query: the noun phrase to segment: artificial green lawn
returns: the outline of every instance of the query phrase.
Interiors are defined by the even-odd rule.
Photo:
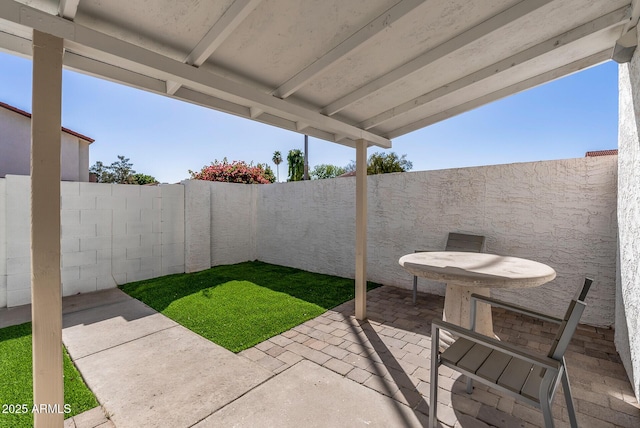
[[[127,284],[121,287],[125,292],[200,335],[234,352],[239,352],[317,316],[329,309],[354,298],[354,281],[350,279],[307,272],[302,270],[259,262],[246,262],[233,265],[218,266],[205,271],[189,274],[178,274]],[[368,283],[368,289],[376,288],[379,284]]]
[[[33,405],[32,390],[32,345],[31,322],[19,325],[0,329],[0,427],[33,427],[33,416],[31,409]],[[79,373],[73,364],[65,349],[63,349],[64,373],[64,403],[69,405],[70,413],[65,414],[65,419],[96,407],[98,403],[94,396],[84,383]],[[25,414],[8,413],[13,410],[5,406],[12,405],[27,405],[29,412]]]

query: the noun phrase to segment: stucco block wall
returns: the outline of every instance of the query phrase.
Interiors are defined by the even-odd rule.
[[[210,182],[211,231],[215,231],[211,238],[210,244],[211,266],[237,263],[256,259],[256,221],[257,217],[256,204],[258,190],[260,186],[256,185],[240,185],[232,183]]]
[[[61,182],[61,246],[62,256],[61,265],[63,296],[115,287],[120,284],[184,271],[184,191],[181,185],[165,186],[144,186],[67,182]],[[7,201],[0,205],[0,224],[5,240],[6,270],[0,269],[0,281],[6,282],[5,293],[0,282],[0,299],[4,298],[4,306],[15,306],[30,303],[30,178],[25,176],[8,176],[0,181],[0,200]]]
[[[6,251],[7,247],[6,234],[4,231],[6,230],[6,180],[0,179],[0,308],[7,306],[7,281],[6,270],[7,266],[6,259]]]
[[[185,270],[185,241],[184,186],[180,185],[173,185],[169,186],[160,186],[161,198],[156,202],[161,204],[161,214],[160,225],[161,241],[160,245],[161,257],[161,274],[166,275],[178,273],[183,273]],[[155,249],[157,252],[158,248],[156,245]]]
[[[640,120],[640,53],[637,49],[632,61],[619,67],[619,178],[618,201],[619,243],[619,275],[617,284],[616,327],[615,341],[623,363],[636,393],[636,398],[640,401]]]
[[[184,186],[185,210],[185,272],[194,272],[204,270],[216,265],[232,264],[256,259],[256,247],[257,237],[256,230],[258,186],[196,180],[188,180],[181,182]]]
[[[265,262],[299,268],[304,270],[353,278],[355,266],[355,179],[346,178],[302,182],[282,183],[259,187],[257,209],[258,218],[257,234],[259,238],[257,244],[257,258]]]
[[[184,186],[185,243],[185,272],[189,273],[204,270],[211,267],[211,194],[210,183],[206,181],[192,180],[186,180],[182,182]]]
[[[412,277],[397,264],[400,257],[417,249],[444,249],[448,232],[464,232],[487,236],[486,252],[525,257],[551,265],[558,273],[557,279],[543,287],[515,292],[495,291],[496,296],[546,312],[563,316],[567,304],[586,275],[596,280],[583,321],[593,325],[610,326],[614,321],[617,229],[616,216],[617,156],[466,168],[368,176],[368,279],[386,284],[408,288],[412,287]],[[266,262],[353,278],[355,235],[355,178],[336,179],[258,186],[257,258]],[[421,291],[444,294],[443,284],[419,280]]]

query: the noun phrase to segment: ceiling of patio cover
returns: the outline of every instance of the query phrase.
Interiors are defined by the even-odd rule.
[[[392,139],[479,106],[610,59],[617,39],[637,23],[638,8],[629,0],[180,0],[0,0],[0,50],[31,56],[32,28],[65,38],[65,67],[82,72],[352,147],[360,137],[379,147],[389,147]]]

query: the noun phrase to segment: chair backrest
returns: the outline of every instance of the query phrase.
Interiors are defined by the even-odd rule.
[[[449,233],[445,251],[452,251],[475,252],[482,252],[484,246],[485,240],[485,236],[474,235],[455,233]]]
[[[557,360],[561,360],[567,348],[576,329],[582,314],[586,306],[584,301],[593,281],[589,278],[585,278],[584,284],[578,291],[575,298],[571,302],[566,312],[555,339],[549,352],[548,356]]]

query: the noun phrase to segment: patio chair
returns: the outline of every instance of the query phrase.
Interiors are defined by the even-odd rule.
[[[479,252],[482,252],[484,248],[485,238],[484,236],[455,233],[449,233],[445,249],[445,251]],[[412,297],[414,306],[416,304],[417,294],[417,286],[418,276],[413,276],[413,293]],[[416,250],[413,252],[424,252],[430,250]]]
[[[444,365],[467,376],[467,393],[472,393],[474,380],[482,383],[542,410],[545,426],[549,428],[554,426],[551,409],[554,396],[560,382],[562,382],[571,427],[576,428],[577,423],[566,366],[564,355],[586,305],[584,301],[592,283],[592,279],[586,278],[576,298],[572,300],[563,319],[553,317],[518,306],[475,294],[471,296],[471,328],[467,329],[439,320],[432,321],[432,337],[431,386],[429,427],[434,428],[437,422],[437,396],[438,366]],[[478,301],[560,325],[555,339],[546,357],[526,349],[479,334],[474,331],[476,305]],[[447,349],[441,353],[438,346],[440,329],[454,333],[458,339]]]

